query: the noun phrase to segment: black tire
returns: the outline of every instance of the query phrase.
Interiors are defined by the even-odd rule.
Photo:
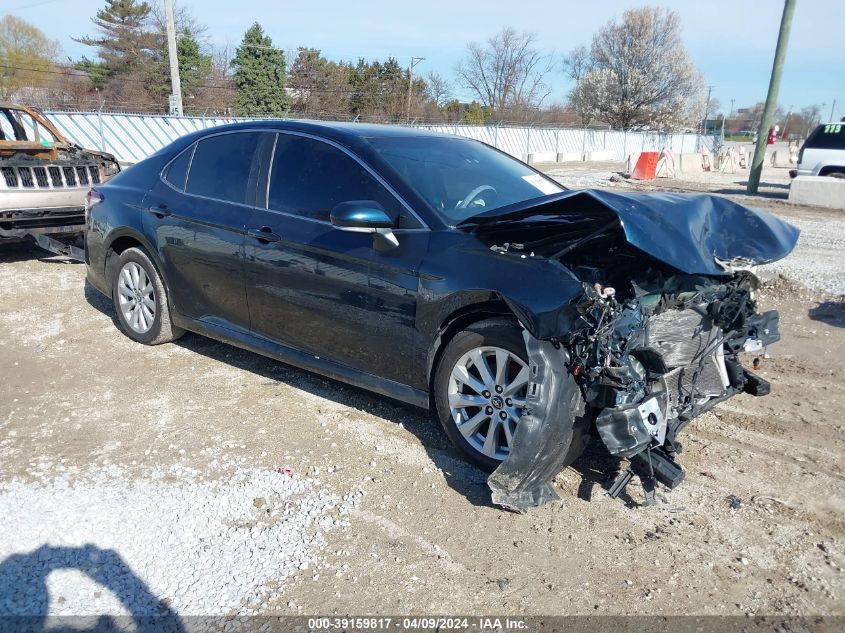
[[[467,353],[479,347],[497,347],[508,351],[519,357],[525,365],[529,365],[521,328],[515,320],[502,317],[486,319],[471,325],[454,336],[443,351],[436,369],[433,385],[436,414],[447,435],[454,446],[461,450],[470,461],[488,472],[493,471],[501,462],[482,453],[470,443],[458,429],[458,425],[453,418],[448,398],[449,381],[453,369],[458,361]]]
[[[146,252],[142,248],[132,247],[127,249],[120,254],[113,278],[111,282],[113,303],[121,330],[130,338],[135,341],[146,345],[156,345],[174,341],[183,335],[185,331],[174,324],[171,319],[166,288],[156,267]],[[152,286],[152,301],[155,306],[155,312],[153,316],[151,325],[144,331],[137,331],[129,322],[120,301],[120,281],[122,272],[128,264],[135,264],[143,270]]]
[[[826,175],[830,177],[841,179],[845,179],[845,172],[837,171],[833,171],[835,172],[828,172]]]

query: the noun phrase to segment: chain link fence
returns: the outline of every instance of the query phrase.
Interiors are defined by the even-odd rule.
[[[669,150],[676,154],[716,150],[719,137],[685,132],[667,133],[637,130],[628,131],[622,130],[505,124],[472,125],[468,124],[412,121],[409,126],[479,140],[522,160],[530,162],[595,161],[625,161],[628,156],[645,151]],[[140,161],[184,134],[233,122],[262,119],[224,116],[173,116],[157,114],[137,114],[93,112],[48,111],[47,114],[65,136],[79,145],[112,153],[123,163],[132,163]]]

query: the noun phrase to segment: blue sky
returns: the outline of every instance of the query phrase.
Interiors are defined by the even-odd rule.
[[[594,31],[610,18],[619,17],[626,8],[650,4],[646,2],[607,0],[589,2],[568,0],[473,1],[321,0],[289,2],[285,0],[175,0],[187,6],[208,28],[208,37],[216,46],[228,43],[234,48],[252,21],[259,21],[281,49],[292,50],[299,46],[319,47],[329,59],[382,58],[393,55],[406,65],[410,55],[425,57],[416,72],[435,70],[449,78],[468,41],[482,41],[504,25],[536,33],[541,47],[562,54],[578,44],[588,44]],[[685,45],[726,112],[734,98],[736,108],[765,99],[783,3],[777,0],[679,0],[662,2],[681,14]],[[828,117],[834,98],[837,103],[834,119],[845,116],[845,13],[842,0],[798,0],[778,102],[786,108],[825,103],[824,117]],[[0,0],[0,13],[11,13],[32,22],[61,44],[64,54],[75,58],[91,51],[70,38],[94,32],[89,18],[104,4],[104,0]],[[562,73],[550,78],[554,88],[553,99],[563,100],[569,86]]]

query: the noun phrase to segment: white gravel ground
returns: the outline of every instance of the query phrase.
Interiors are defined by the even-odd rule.
[[[345,521],[337,516],[346,512],[350,505],[321,489],[318,481],[268,470],[236,469],[215,473],[216,479],[201,478],[199,471],[177,466],[150,471],[139,476],[116,465],[32,481],[14,480],[0,483],[0,613],[11,615],[155,615],[170,610],[181,615],[249,614],[257,608],[270,590],[277,595],[294,575],[309,568],[311,575],[318,573],[318,550],[326,542],[322,534]]]
[[[841,255],[845,247],[845,212],[842,220],[834,221],[829,219],[788,216],[782,215],[783,219],[798,227],[801,231],[798,243],[794,251],[786,258],[775,263],[760,267],[761,276],[780,274],[797,281],[810,289],[823,291],[836,295],[845,295],[845,258]]]

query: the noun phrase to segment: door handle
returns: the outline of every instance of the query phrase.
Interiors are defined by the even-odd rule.
[[[273,232],[272,228],[268,226],[263,226],[258,229],[249,229],[247,232],[248,235],[264,243],[277,242],[281,240],[280,236]]]
[[[171,215],[171,211],[168,209],[167,205],[163,203],[149,209],[151,213],[159,218],[163,218]]]

